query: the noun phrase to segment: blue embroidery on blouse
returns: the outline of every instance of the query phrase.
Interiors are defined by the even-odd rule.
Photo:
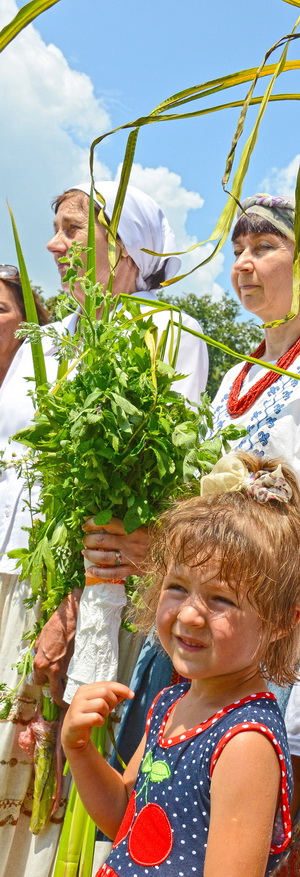
[[[281,411],[286,408],[286,404],[292,395],[294,397],[294,388],[297,388],[299,381],[280,375],[274,384],[257,400],[260,407],[253,410],[250,422],[245,426],[247,430],[248,435],[243,437],[235,446],[247,451],[253,451],[260,456],[264,456],[264,449],[267,445],[272,435],[272,430],[276,424]],[[229,390],[224,395],[221,401],[215,409],[214,416],[214,430],[219,429],[227,425],[230,421],[234,423],[235,419],[231,419],[228,413],[227,406]],[[300,374],[300,364],[293,370]],[[239,419],[242,425],[242,414]]]
[[[270,436],[270,433],[265,433],[262,431],[261,430],[258,434],[259,439],[262,445],[265,446],[268,444],[268,440]]]

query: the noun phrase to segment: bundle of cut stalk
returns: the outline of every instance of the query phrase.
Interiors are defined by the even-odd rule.
[[[90,877],[92,872],[96,832],[96,825],[86,812],[77,791],[74,783],[71,790],[63,825],[53,877]],[[92,730],[92,739],[99,752],[104,753],[106,730],[106,725]]]
[[[57,736],[59,713],[59,709],[53,701],[48,690],[44,689],[43,694],[41,713],[31,724],[36,740],[34,755],[34,771],[35,775],[32,813],[30,823],[30,829],[33,834],[38,834],[45,826],[50,818],[59,806],[61,784],[60,780],[61,772],[61,758],[57,758],[58,751],[57,742]]]

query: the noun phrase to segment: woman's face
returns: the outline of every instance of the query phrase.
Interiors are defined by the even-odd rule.
[[[20,345],[20,340],[15,338],[14,334],[20,323],[24,318],[21,311],[18,306],[16,301],[10,284],[0,279],[0,353],[2,362],[11,361],[16,351]]]
[[[58,208],[54,221],[54,235],[47,245],[47,249],[52,253],[62,280],[67,270],[68,264],[59,262],[60,257],[67,256],[69,248],[74,241],[87,245],[88,235],[88,222],[89,200],[87,194],[77,191],[71,191],[64,199]],[[106,230],[97,222],[95,226],[96,252],[96,271],[97,281],[106,289],[110,274],[108,258],[108,240]],[[116,269],[113,290],[115,294],[125,291],[129,293],[135,291],[135,280],[137,269],[132,260],[128,255],[124,247]],[[79,304],[84,302],[84,294],[78,283],[75,292]],[[84,266],[86,262],[86,254],[82,252],[81,256]],[[78,276],[82,276],[85,269],[78,269]],[[68,292],[68,283],[61,285]]]
[[[290,309],[292,296],[292,268],[294,248],[294,244],[288,237],[281,237],[269,233],[263,234],[248,233],[244,235],[240,235],[233,243],[235,259],[231,273],[232,285],[243,307],[257,316],[264,322],[275,320],[283,318]]]

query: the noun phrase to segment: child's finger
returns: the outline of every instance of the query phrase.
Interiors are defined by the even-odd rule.
[[[95,715],[102,716],[104,720],[116,707],[125,698],[132,698],[134,694],[129,687],[119,683],[94,683],[94,684],[82,686],[77,692],[69,709],[69,718],[79,726],[82,720],[86,726],[87,723],[94,724],[95,719]]]
[[[95,713],[101,715],[105,718],[109,715],[118,704],[119,702],[117,698],[111,699],[100,697],[98,698],[94,698],[86,702],[81,706],[80,713],[85,718],[90,716]]]
[[[77,700],[82,699],[87,701],[87,702],[96,698],[101,698],[108,699],[112,701],[120,702],[124,699],[130,699],[134,696],[134,692],[127,686],[117,682],[98,682],[95,683],[84,685],[79,688],[75,696]]]

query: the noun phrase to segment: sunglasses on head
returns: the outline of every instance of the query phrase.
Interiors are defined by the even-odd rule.
[[[14,266],[5,264],[0,264],[0,279],[14,280],[13,279],[19,280],[19,273],[18,269]]]

